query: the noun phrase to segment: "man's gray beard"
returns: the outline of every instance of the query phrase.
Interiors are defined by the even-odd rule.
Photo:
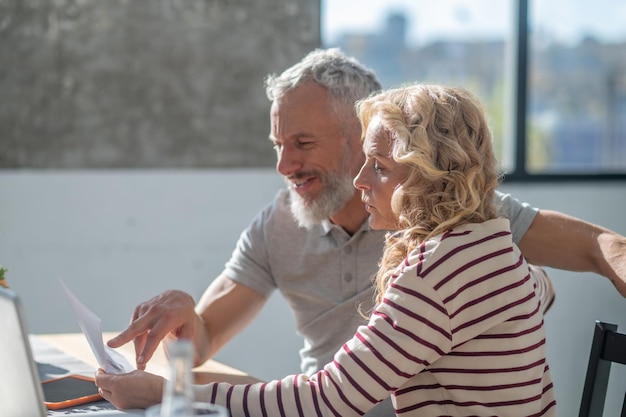
[[[288,188],[290,193],[291,199],[290,209],[299,226],[309,229],[318,224],[338,211],[352,198],[355,192],[351,175],[344,173],[333,173],[321,178],[322,184],[320,195],[315,200],[308,202],[294,190],[292,186]]]

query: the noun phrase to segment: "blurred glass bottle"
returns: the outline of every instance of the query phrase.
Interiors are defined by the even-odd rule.
[[[168,343],[168,352],[170,368],[170,375],[164,387],[160,417],[188,417],[193,415],[192,410],[193,398],[192,379],[193,346],[190,340],[175,340]]]

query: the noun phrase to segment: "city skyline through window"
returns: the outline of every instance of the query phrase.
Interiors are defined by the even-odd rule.
[[[587,2],[560,0],[554,2],[482,0],[467,2],[444,0],[435,4],[418,0],[394,0],[386,2],[344,0],[336,1],[322,1],[321,35],[323,47],[338,46],[375,70],[385,88],[408,82],[431,82],[464,86],[477,94],[486,105],[494,134],[494,145],[503,169],[510,176],[626,174],[626,58],[626,27],[620,17],[626,15],[626,4],[618,0],[603,0],[589,9]],[[525,107],[521,112],[514,107],[513,86],[519,82],[520,71],[514,71],[512,66],[517,38],[517,7],[527,3],[528,64],[521,73],[526,77]],[[525,123],[523,139],[511,128],[516,122],[515,118]],[[519,140],[524,150],[523,162],[514,163]]]

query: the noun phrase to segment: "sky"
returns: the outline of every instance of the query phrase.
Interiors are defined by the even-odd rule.
[[[513,20],[512,10],[517,1],[510,0],[399,0],[322,0],[322,36],[324,41],[331,41],[339,34],[345,31],[367,33],[376,32],[383,27],[388,13],[405,9],[409,18],[408,41],[413,44],[418,44],[438,38],[464,38],[469,33],[485,38],[501,37],[507,33]],[[529,0],[531,19],[535,33],[549,34],[558,40],[569,43],[579,42],[581,34],[593,34],[603,40],[626,40],[626,0],[546,0]],[[572,7],[575,3],[581,7]]]

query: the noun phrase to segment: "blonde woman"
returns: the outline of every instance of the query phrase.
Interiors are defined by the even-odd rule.
[[[553,386],[546,360],[543,321],[537,296],[529,279],[528,266],[512,241],[508,219],[498,218],[493,196],[499,180],[485,113],[478,99],[463,89],[429,85],[416,85],[382,93],[359,103],[359,114],[365,134],[364,145],[366,161],[354,182],[370,214],[370,227],[397,230],[388,236],[377,278],[377,305],[365,334],[372,329],[375,351],[383,353],[381,358],[362,361],[378,375],[389,375],[391,384],[398,414],[414,409],[418,415],[475,415],[556,416]],[[413,376],[399,384],[384,363],[398,357],[395,368]]]

